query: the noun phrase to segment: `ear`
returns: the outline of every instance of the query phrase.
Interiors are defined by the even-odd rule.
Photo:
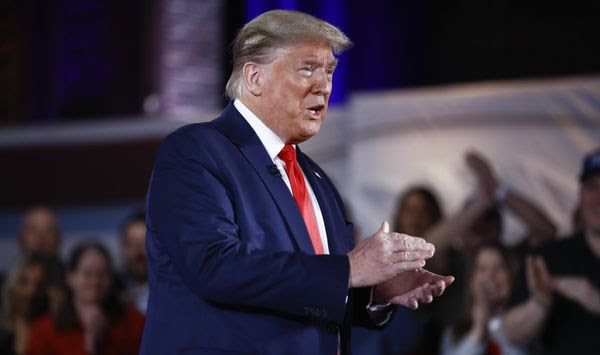
[[[262,94],[264,81],[264,72],[259,64],[252,62],[248,62],[243,65],[242,71],[242,75],[244,82],[245,87],[251,94],[255,96],[259,96]]]

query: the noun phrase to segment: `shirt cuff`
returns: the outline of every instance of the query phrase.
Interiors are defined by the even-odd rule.
[[[376,326],[381,326],[388,322],[391,316],[393,309],[392,305],[388,302],[384,304],[373,304],[373,295],[374,287],[371,287],[370,292],[369,302],[366,306],[367,311],[371,319]]]

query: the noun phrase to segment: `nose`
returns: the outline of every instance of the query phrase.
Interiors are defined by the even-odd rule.
[[[331,94],[332,88],[332,77],[327,73],[327,69],[323,67],[323,69],[316,71],[313,76],[314,81],[312,91],[313,94],[320,95],[327,97]]]

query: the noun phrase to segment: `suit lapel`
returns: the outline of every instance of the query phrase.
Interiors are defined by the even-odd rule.
[[[264,184],[275,202],[279,208],[297,244],[302,251],[308,254],[314,254],[314,250],[308,232],[301,214],[293,197],[288,188],[281,177],[273,174],[272,169],[274,165],[272,161],[260,140],[251,127],[235,108],[231,102],[221,117],[217,118],[213,123],[220,132],[231,139],[232,142],[238,146],[241,152],[253,168]]]
[[[313,191],[318,202],[323,217],[328,238],[329,253],[333,255],[346,249],[338,243],[344,240],[341,236],[336,238],[332,236],[338,236],[341,232],[336,229],[337,224],[334,219],[334,213],[336,206],[331,204],[337,200],[325,189],[328,189],[327,184],[323,178],[313,169],[297,145],[297,156],[298,162],[302,169]]]

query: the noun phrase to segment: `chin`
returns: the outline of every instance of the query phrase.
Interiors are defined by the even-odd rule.
[[[305,134],[303,137],[302,141],[306,141],[314,136],[319,132],[317,130],[317,132]]]
[[[305,135],[309,137],[311,137],[317,134],[320,130],[321,122],[317,122],[319,123],[313,123],[309,125],[305,131]]]
[[[299,134],[296,135],[287,139],[286,143],[291,144],[298,144],[308,140],[318,133],[319,129],[318,128],[315,130],[305,130]]]

